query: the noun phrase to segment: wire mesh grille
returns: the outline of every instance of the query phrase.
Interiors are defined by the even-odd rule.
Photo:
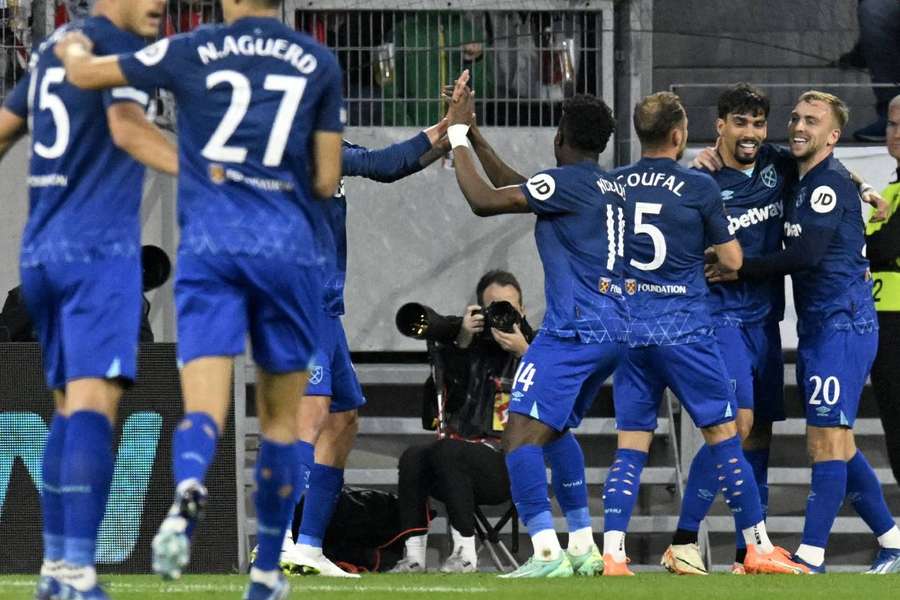
[[[440,90],[466,68],[471,70],[479,123],[495,126],[550,126],[558,124],[562,100],[577,93],[602,94],[604,72],[602,14],[599,10],[433,10],[361,10],[358,3],[352,10],[317,10],[285,8],[285,23],[309,34],[335,51],[344,71],[344,88],[350,126],[424,126],[434,122],[445,112]],[[0,0],[0,96],[4,96],[25,73],[33,40],[70,20],[65,0]],[[169,0],[160,36],[186,32],[204,23],[221,22],[222,14],[218,0]],[[46,31],[37,32],[33,14],[50,10]],[[171,113],[171,103],[165,102],[160,113]],[[396,8],[410,8],[410,3],[396,2]]]
[[[294,28],[308,33],[334,50],[344,71],[344,88],[350,126],[425,126],[438,120],[445,111],[440,96],[441,86],[451,83],[462,70],[470,68],[479,121],[490,126],[548,126],[557,124],[562,100],[577,93],[601,94],[602,16],[599,11],[414,11],[382,10],[314,11],[297,9],[292,16]]]
[[[32,40],[32,0],[0,0],[0,97],[4,97],[26,73]]]

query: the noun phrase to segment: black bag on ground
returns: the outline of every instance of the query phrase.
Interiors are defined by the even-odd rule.
[[[391,492],[368,489],[360,489],[344,486],[323,542],[323,552],[329,559],[343,567],[351,566],[358,570],[373,571],[385,571],[390,569],[402,558],[405,539],[408,533],[401,530],[397,495]],[[302,500],[295,510],[293,525],[294,539],[297,539],[304,504]]]

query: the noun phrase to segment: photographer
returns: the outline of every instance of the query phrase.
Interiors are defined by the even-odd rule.
[[[493,270],[483,275],[476,288],[477,305],[467,307],[463,318],[446,319],[454,325],[437,340],[425,333],[417,336],[432,340],[430,346],[438,377],[438,387],[431,379],[426,385],[426,407],[438,407],[437,418],[429,420],[430,414],[422,417],[426,423],[437,421],[438,439],[428,444],[408,448],[399,460],[399,503],[402,528],[410,536],[406,542],[404,557],[391,572],[412,573],[425,571],[429,513],[428,500],[430,496],[445,504],[452,529],[453,552],[441,568],[442,572],[473,572],[477,570],[474,530],[476,506],[500,504],[510,499],[508,477],[499,441],[507,420],[510,388],[519,362],[534,335],[525,318],[520,285],[513,275],[505,271]],[[436,394],[442,374],[447,394]]]

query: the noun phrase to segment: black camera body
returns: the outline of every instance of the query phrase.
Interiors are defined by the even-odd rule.
[[[479,311],[483,315],[485,320],[482,335],[491,336],[490,328],[495,328],[505,333],[513,333],[515,325],[521,325],[522,321],[522,317],[518,310],[509,302],[501,300],[493,302],[489,305]]]

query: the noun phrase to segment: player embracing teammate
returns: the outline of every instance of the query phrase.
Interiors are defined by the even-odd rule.
[[[798,319],[798,350],[797,379],[806,407],[808,450],[813,463],[811,484],[802,543],[792,558],[810,573],[825,572],[824,557],[828,535],[846,496],[876,536],[881,549],[868,573],[880,574],[900,571],[900,533],[888,509],[879,480],[855,442],[852,430],[863,388],[876,353],[878,334],[868,261],[865,256],[865,236],[858,191],[832,153],[848,120],[848,108],[838,97],[813,90],[801,95],[789,119],[789,148],[798,168],[784,196],[784,249],[747,260],[739,271],[713,266],[710,281],[758,280],[776,275],[791,274]]]
[[[95,90],[128,83],[170,89],[178,102],[179,163],[178,205],[181,234],[175,289],[185,415],[173,439],[173,455],[176,484],[175,503],[153,542],[154,570],[166,577],[178,577],[189,560],[189,540],[206,504],[204,477],[214,458],[217,439],[229,410],[233,357],[243,352],[245,335],[249,332],[257,367],[257,399],[261,439],[256,475],[259,549],[245,596],[246,600],[281,600],[290,589],[278,566],[282,540],[294,509],[295,489],[301,485],[295,420],[296,405],[306,386],[307,368],[319,341],[322,310],[322,257],[319,237],[325,215],[315,202],[335,195],[340,177],[343,116],[339,68],[335,56],[308,36],[288,28],[278,18],[281,0],[222,0],[225,25],[165,39],[137,53],[105,58],[93,57],[89,40],[74,34],[56,47],[71,82]]]
[[[164,0],[98,0],[92,17],[56,30],[32,55],[30,72],[9,95],[0,114],[0,156],[30,128],[31,158],[28,176],[30,207],[20,258],[23,295],[41,345],[47,386],[53,393],[55,408],[43,455],[41,500],[43,517],[44,558],[35,599],[49,600],[64,596],[73,600],[102,600],[108,597],[97,581],[95,566],[96,540],[105,511],[115,465],[112,447],[119,399],[137,375],[137,347],[141,311],[140,210],[144,165],[174,175],[178,169],[176,149],[145,117],[152,89],[122,84],[104,92],[80,90],[70,83],[53,50],[67,32],[77,27],[102,56],[142,49],[143,38],[157,34],[164,8]]]
[[[737,406],[724,362],[714,337],[704,277],[704,249],[711,244],[719,263],[738,269],[744,256],[726,217],[719,187],[710,176],[678,165],[687,141],[687,116],[678,97],[665,91],[643,99],[635,108],[634,125],[642,145],[642,159],[636,164],[613,171],[613,176],[626,187],[627,220],[625,289],[630,311],[629,350],[615,377],[613,389],[619,445],[605,485],[604,575],[631,575],[625,552],[625,533],[638,494],[641,472],[646,462],[663,392],[668,387],[676,394],[707,442],[699,454],[709,456],[709,467],[703,474],[691,469],[688,486],[699,476],[711,475],[711,493],[722,492],[748,549],[744,564],[755,573],[793,573],[803,569],[768,540],[758,489],[752,468],[743,453],[735,422]]]

